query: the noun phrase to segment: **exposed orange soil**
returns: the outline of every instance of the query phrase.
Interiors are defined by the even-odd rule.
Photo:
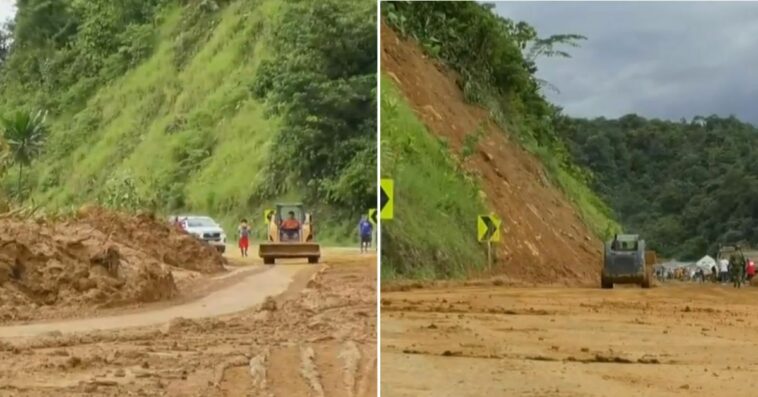
[[[81,315],[92,310],[166,300],[176,297],[178,293],[172,269],[212,273],[224,270],[225,259],[216,251],[192,236],[171,227],[165,222],[146,214],[134,216],[111,212],[96,208],[84,208],[73,218],[61,220],[27,219],[10,216],[0,217],[0,322],[22,321],[45,318],[59,318]]]

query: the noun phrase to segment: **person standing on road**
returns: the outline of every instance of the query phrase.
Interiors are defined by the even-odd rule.
[[[372,238],[373,226],[366,216],[362,216],[358,226],[359,235],[360,241],[361,253],[368,252],[369,246],[370,248]]]
[[[746,278],[747,282],[751,281],[755,274],[755,265],[753,261],[748,259],[747,261],[746,268]]]
[[[720,259],[719,264],[719,280],[722,284],[728,281],[728,276],[729,272],[728,267],[729,261],[726,259]]]
[[[716,265],[714,264],[711,268],[711,273],[709,277],[710,281],[714,283],[716,283],[718,280],[718,273]]]
[[[733,284],[734,288],[740,288],[741,286],[743,276],[745,267],[744,257],[735,253],[730,255],[729,266]]]
[[[239,247],[241,252],[241,256],[246,257],[248,256],[249,239],[250,229],[246,219],[243,218],[238,228],[239,242]]]

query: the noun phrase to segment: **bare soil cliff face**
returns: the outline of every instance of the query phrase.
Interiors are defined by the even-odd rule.
[[[459,152],[466,136],[481,127],[487,132],[479,143],[475,154],[465,160],[464,167],[479,176],[486,203],[502,220],[501,242],[496,244],[497,272],[519,281],[576,285],[598,282],[601,263],[601,243],[592,233],[563,193],[550,182],[540,161],[521,147],[494,123],[485,109],[466,103],[461,90],[456,83],[456,75],[446,67],[426,57],[416,43],[402,39],[384,23],[381,27],[382,73],[393,80],[403,93],[407,101],[430,132],[447,140],[452,150]]]

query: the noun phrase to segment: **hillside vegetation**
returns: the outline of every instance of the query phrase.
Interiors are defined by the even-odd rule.
[[[596,176],[593,186],[613,207],[626,229],[644,235],[649,245],[667,256],[696,260],[707,253],[714,254],[719,243],[749,242],[753,245],[758,244],[758,178],[758,128],[733,118],[701,117],[678,122],[647,119],[634,115],[628,115],[616,120],[598,119],[563,119],[558,130],[567,140],[573,154],[580,164],[592,170]]]
[[[162,212],[205,212],[224,220],[228,228],[242,215],[259,223],[260,211],[278,200],[303,201],[314,206],[321,239],[342,240],[353,231],[354,220],[368,208],[375,206],[376,165],[376,26],[375,5],[368,1],[281,2],[270,0],[120,0],[108,2],[27,0],[18,2],[18,14],[9,30],[12,44],[0,67],[0,114],[47,111],[45,148],[24,173],[6,172],[0,182],[7,198],[57,211],[91,201],[126,210],[149,208]]]

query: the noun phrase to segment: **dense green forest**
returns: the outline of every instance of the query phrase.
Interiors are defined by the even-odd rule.
[[[643,118],[636,115],[627,115],[614,121],[601,118],[591,120],[562,118],[558,130],[566,139],[573,155],[581,165],[588,167],[595,175],[593,186],[612,206],[627,231],[642,233],[650,246],[664,254],[682,259],[698,259],[707,253],[714,254],[719,243],[749,242],[755,245],[758,241],[758,129],[733,117],[721,118],[716,116],[702,117],[677,122]]]
[[[492,118],[502,129],[518,139],[523,146],[540,158],[554,184],[563,190],[576,207],[589,227],[599,236],[608,235],[619,229],[606,205],[589,187],[591,174],[576,164],[556,127],[562,118],[560,109],[547,101],[540,90],[547,83],[536,77],[538,57],[569,57],[565,49],[579,45],[583,37],[571,34],[542,37],[528,24],[507,19],[493,13],[491,5],[472,2],[417,2],[397,1],[382,3],[382,18],[400,35],[418,42],[426,53],[456,71],[460,75],[459,85],[467,101],[487,108]],[[382,100],[382,175],[396,179],[396,192],[404,192],[405,197],[424,198],[409,200],[395,199],[395,213],[408,215],[382,225],[382,269],[384,278],[400,277],[423,278],[458,277],[477,271],[482,265],[482,248],[471,235],[466,219],[472,219],[486,207],[478,195],[478,181],[464,174],[445,145],[430,138],[391,83],[383,81]],[[476,134],[472,130],[471,143],[476,144]]]
[[[0,114],[4,121],[2,192],[7,200],[59,211],[92,201],[127,210],[149,207],[160,212],[186,211],[211,213],[229,225],[241,216],[258,219],[259,211],[278,200],[303,201],[314,206],[322,239],[343,239],[352,232],[355,219],[375,204],[376,178],[376,26],[375,3],[368,0],[345,1],[203,0],[17,0],[17,15],[0,37]],[[18,141],[10,131],[26,133],[37,130],[23,159],[14,155]]]

